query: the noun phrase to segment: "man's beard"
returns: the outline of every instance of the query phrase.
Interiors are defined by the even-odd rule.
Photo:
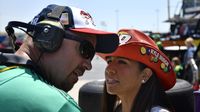
[[[66,80],[62,82],[59,88],[60,89],[65,90],[63,91],[67,92],[73,88],[74,84],[70,83],[68,83],[70,82]]]

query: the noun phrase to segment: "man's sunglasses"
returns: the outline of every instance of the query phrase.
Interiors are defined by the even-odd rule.
[[[65,31],[65,34],[64,38],[67,39],[74,40],[80,42],[80,44],[79,48],[80,54],[83,58],[92,60],[95,54],[95,49],[92,44],[92,43],[88,41],[83,39],[83,37],[81,37],[75,34],[70,31]]]

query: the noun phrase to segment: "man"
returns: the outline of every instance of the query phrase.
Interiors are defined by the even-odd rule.
[[[199,81],[198,72],[198,67],[194,59],[194,53],[196,52],[197,48],[194,44],[194,39],[192,37],[188,37],[185,41],[185,45],[187,46],[187,50],[184,55],[184,60],[183,60],[185,72],[184,78],[189,82],[192,84],[193,84],[193,88],[194,90],[198,90],[199,88],[198,79]]]
[[[84,71],[92,69],[91,61],[96,52],[109,53],[114,51],[118,45],[118,41],[117,34],[108,32],[106,32],[95,29],[94,23],[91,16],[86,12],[78,8],[67,6],[50,5],[45,8],[28,24],[20,22],[11,21],[6,28],[7,33],[12,39],[13,46],[16,48],[15,41],[15,37],[13,28],[26,28],[27,31],[23,30],[29,35],[17,51],[13,54],[0,53],[0,58],[0,107],[2,112],[29,112],[27,111],[36,112],[79,112],[81,110],[72,98],[67,93],[78,80],[78,77],[83,75]]]

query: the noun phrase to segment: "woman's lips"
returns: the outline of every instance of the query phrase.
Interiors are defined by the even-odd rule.
[[[107,84],[114,84],[119,83],[119,81],[115,79],[107,78],[106,81]]]

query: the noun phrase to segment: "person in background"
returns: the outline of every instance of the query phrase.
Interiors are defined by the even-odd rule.
[[[116,51],[112,52],[114,53],[106,54],[98,53],[98,55],[104,59],[107,63],[105,71],[105,83],[104,88],[103,103],[102,112],[173,112],[174,108],[171,104],[169,99],[165,92],[167,90],[171,88],[175,85],[176,81],[176,76],[170,61],[166,55],[161,52],[153,40],[149,37],[143,33],[135,29],[122,29],[118,32],[120,44]]]
[[[151,37],[154,41],[161,51],[163,51],[164,47],[163,49],[162,41],[160,40],[161,36],[160,34],[152,34],[150,35]]]
[[[197,89],[200,87],[195,85],[198,85],[198,78],[199,80],[198,73],[198,66],[196,64],[194,57],[194,53],[195,53],[197,48],[194,44],[194,41],[192,37],[188,37],[185,41],[185,45],[187,46],[187,50],[184,55],[184,61],[183,59],[184,67],[185,71],[184,71],[185,73],[184,78],[185,76],[184,80],[185,79],[189,82],[194,85],[195,89],[195,90],[199,90]],[[199,87],[197,88],[195,87]]]
[[[6,36],[5,35],[0,33],[0,52],[1,50],[1,49],[5,49],[6,48],[6,44],[5,46],[4,42],[6,40]]]
[[[176,74],[176,77],[182,79],[183,79],[183,70],[184,70],[182,65],[181,64],[180,59],[177,57],[173,57],[172,59],[172,63],[174,70]]]
[[[12,54],[0,52],[0,107],[2,112],[78,112],[82,111],[81,109],[69,94],[67,93],[74,85],[78,81],[78,77],[82,76],[86,70],[91,70],[92,68],[91,62],[96,52],[105,53],[111,53],[117,48],[119,41],[117,34],[115,33],[98,30],[96,29],[92,18],[90,14],[83,10],[75,7],[67,6],[63,6],[52,4],[43,9],[29,24],[16,21],[11,21],[6,28],[7,33],[13,41],[12,43],[15,48],[15,41],[14,28],[23,28],[28,30],[24,30],[28,35],[28,36],[17,51]]]

